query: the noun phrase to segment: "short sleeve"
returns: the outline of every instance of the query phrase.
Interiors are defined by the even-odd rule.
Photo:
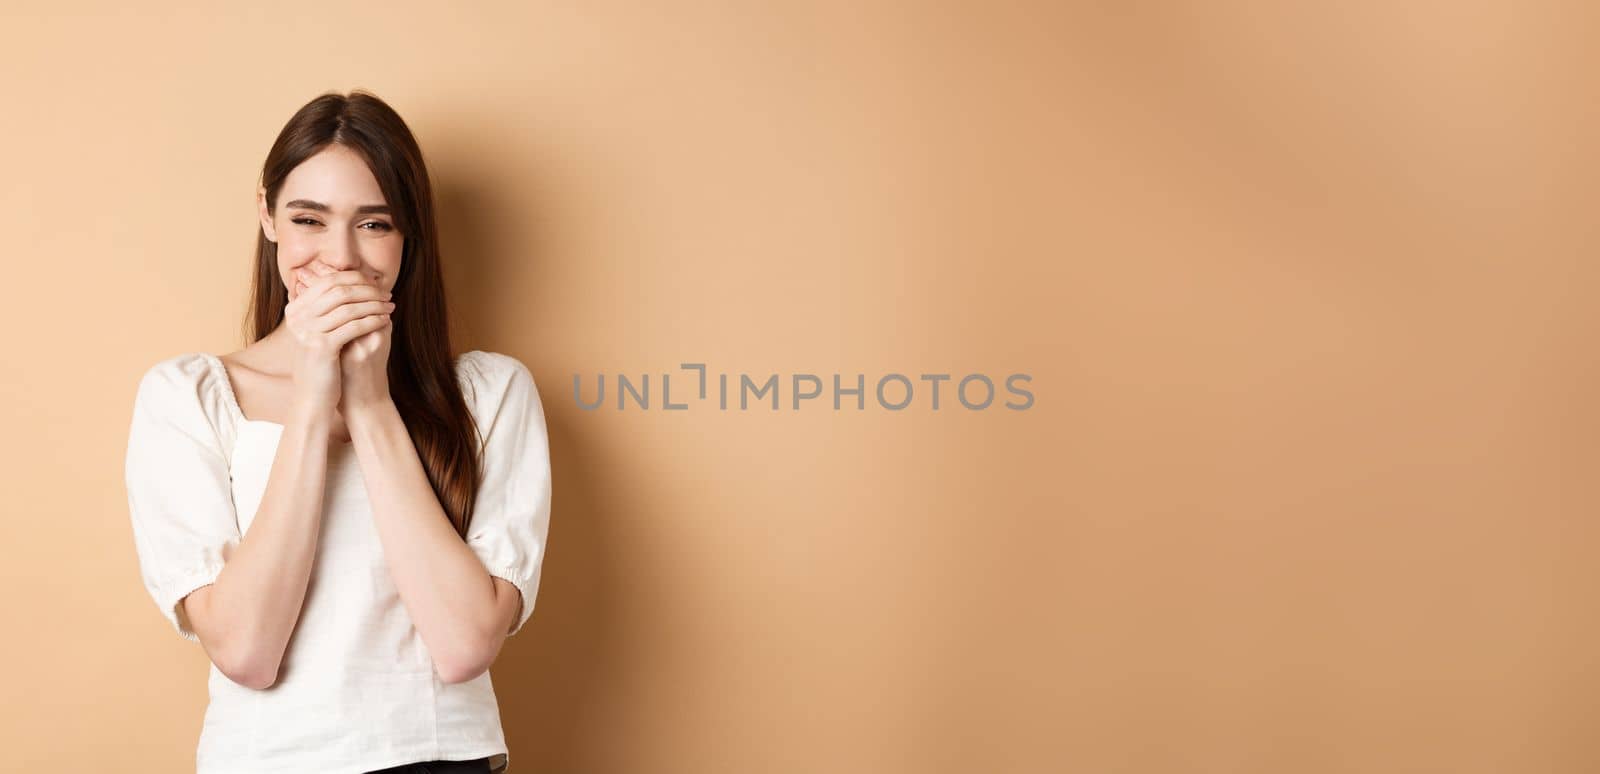
[[[134,402],[125,467],[125,478],[134,538],[143,583],[162,614],[186,640],[199,641],[178,603],[194,590],[213,583],[241,538],[233,503],[228,461],[217,429],[220,400],[209,362],[201,355],[183,355],[157,363],[141,379]]]
[[[477,350],[463,354],[465,374],[470,385],[474,414],[482,440],[482,479],[467,531],[467,543],[491,575],[510,581],[521,593],[522,602],[516,622],[508,634],[516,634],[532,614],[539,586],[550,518],[552,487],[547,430],[540,397],[529,370],[519,361],[507,355]]]

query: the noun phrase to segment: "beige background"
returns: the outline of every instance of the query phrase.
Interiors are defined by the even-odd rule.
[[[554,518],[538,611],[493,667],[517,772],[1583,772],[1597,769],[1595,302],[1595,16],[1558,3],[995,3],[834,3],[242,5],[222,16],[207,2],[153,12],[9,2],[0,29],[0,234],[4,241],[3,488],[4,768],[87,771],[170,772],[189,769],[205,700],[205,655],[170,631],[139,584],[121,475],[133,390],[143,369],[178,352],[238,349],[253,233],[252,190],[268,145],[293,110],[323,90],[368,87],[393,103],[415,129],[436,178],[459,347],[505,351],[529,364],[545,397],[554,459]],[[661,372],[691,359],[728,373],[1033,373],[1032,411],[580,412],[570,396],[573,374]]]

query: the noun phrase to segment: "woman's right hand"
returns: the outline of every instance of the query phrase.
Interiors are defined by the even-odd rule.
[[[293,360],[295,391],[330,409],[336,406],[340,396],[340,350],[349,341],[390,324],[391,295],[377,286],[372,279],[356,271],[341,271],[320,275],[305,269],[298,269],[285,312],[285,321],[297,350]]]

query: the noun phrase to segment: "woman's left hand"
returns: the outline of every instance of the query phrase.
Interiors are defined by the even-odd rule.
[[[387,373],[387,363],[391,347],[393,325],[391,312],[391,323],[353,339],[344,345],[340,352],[341,390],[338,406],[339,413],[348,420],[352,413],[390,401]]]

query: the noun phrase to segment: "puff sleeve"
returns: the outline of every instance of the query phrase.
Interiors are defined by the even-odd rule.
[[[134,539],[143,584],[163,615],[186,640],[199,641],[178,603],[194,590],[214,582],[241,537],[234,508],[228,462],[217,431],[216,419],[220,404],[208,362],[200,355],[183,355],[160,362],[146,372],[140,381],[134,402],[125,466],[125,477]]]
[[[510,581],[521,593],[522,605],[509,635],[519,631],[532,613],[539,586],[551,511],[552,485],[546,423],[539,394],[529,370],[519,361],[507,355],[477,350],[464,354],[474,395],[474,413],[482,443],[482,479],[467,531],[467,543],[491,575]]]

